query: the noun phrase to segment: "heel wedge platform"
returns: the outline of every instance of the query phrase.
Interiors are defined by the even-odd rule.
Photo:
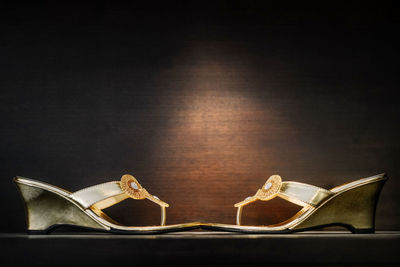
[[[385,173],[357,180],[328,190],[311,185],[292,181],[282,182],[280,175],[274,175],[269,178],[262,188],[258,190],[256,194],[234,205],[237,209],[237,216],[236,225],[210,223],[202,225],[202,229],[248,233],[286,233],[304,231],[321,228],[329,226],[342,226],[354,233],[373,233],[375,229],[375,214],[378,198],[381,190],[387,178]],[[303,208],[291,218],[283,222],[277,224],[266,226],[247,226],[241,225],[241,218],[243,207],[257,200],[267,201],[276,197],[279,197],[298,205]]]
[[[166,209],[169,205],[158,198],[148,193],[132,175],[123,175],[120,181],[116,181],[95,185],[72,193],[64,189],[39,181],[22,177],[15,177],[14,181],[24,202],[27,221],[27,231],[31,234],[43,234],[48,233],[60,226],[70,226],[87,230],[92,231],[106,232],[124,234],[152,234],[181,231],[189,230],[199,228],[200,224],[196,222],[183,224],[165,225],[166,217]],[[128,198],[139,199],[147,199],[159,205],[161,209],[161,226],[143,226],[145,227],[123,226],[106,215],[102,210]]]

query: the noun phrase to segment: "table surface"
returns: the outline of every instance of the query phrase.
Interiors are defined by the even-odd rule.
[[[261,234],[253,235],[216,232],[195,231],[191,232],[173,233],[158,235],[126,235],[73,233],[44,235],[10,234],[0,234],[1,249],[6,265],[49,265],[68,266],[87,265],[106,266],[112,264],[140,263],[148,265],[164,263],[182,263],[198,266],[211,263],[222,265],[258,263],[273,265],[307,264],[322,265],[363,265],[378,266],[384,264],[395,264],[400,262],[400,231],[379,231],[374,234],[353,234],[346,232],[316,232],[318,231],[292,234]]]

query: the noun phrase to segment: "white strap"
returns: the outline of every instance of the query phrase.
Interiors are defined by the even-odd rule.
[[[113,181],[105,183],[96,185],[82,189],[71,194],[72,199],[81,204],[84,208],[88,208],[98,202],[120,195],[124,193],[120,187],[119,181]],[[105,208],[106,206],[101,207]],[[128,196],[124,197],[125,198]]]

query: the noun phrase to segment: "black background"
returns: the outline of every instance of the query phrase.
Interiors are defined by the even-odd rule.
[[[0,31],[0,133],[1,232],[19,232],[25,229],[23,207],[11,179],[17,175],[38,179],[73,191],[91,185],[119,178],[124,173],[133,173],[148,190],[171,204],[168,215],[168,223],[203,221],[234,223],[235,210],[232,205],[256,191],[270,174],[279,173],[284,179],[315,184],[328,188],[354,179],[388,171],[389,179],[382,193],[377,215],[377,229],[399,229],[400,218],[399,177],[399,111],[397,94],[399,81],[398,8],[391,2],[376,2],[273,3],[262,1],[234,1],[163,3],[157,2],[122,4],[111,1],[106,3],[76,4],[55,2],[41,3],[35,1],[29,4],[1,4]],[[158,223],[158,210],[139,205],[134,213],[122,204],[110,213],[128,222],[132,214],[142,216],[136,223]],[[276,201],[268,218],[259,218],[255,209],[247,215],[255,222],[288,216],[283,210],[285,203]]]

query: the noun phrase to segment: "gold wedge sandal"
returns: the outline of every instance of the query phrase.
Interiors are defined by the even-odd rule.
[[[237,225],[215,224],[203,224],[203,229],[248,233],[286,233],[310,230],[330,226],[342,226],[354,233],[373,233],[375,229],[375,212],[378,199],[381,190],[388,177],[384,174],[377,175],[347,183],[329,190],[303,183],[288,181],[282,182],[280,175],[274,175],[269,178],[261,189],[258,190],[256,194],[234,205],[237,209]],[[290,219],[278,224],[266,226],[241,226],[241,216],[243,207],[257,200],[267,201],[278,197],[304,207]]]
[[[148,193],[132,175],[123,175],[120,181],[113,181],[92,186],[73,193],[58,187],[42,182],[22,177],[15,177],[14,181],[25,203],[28,233],[39,234],[47,233],[60,226],[72,226],[89,230],[125,234],[149,234],[182,231],[201,227],[199,223],[193,223],[169,225],[165,226],[166,218],[166,209],[169,205],[158,198]],[[120,202],[128,198],[132,198],[138,200],[147,199],[157,204],[161,207],[161,226],[156,226],[134,227],[124,226],[111,219],[101,210]]]

